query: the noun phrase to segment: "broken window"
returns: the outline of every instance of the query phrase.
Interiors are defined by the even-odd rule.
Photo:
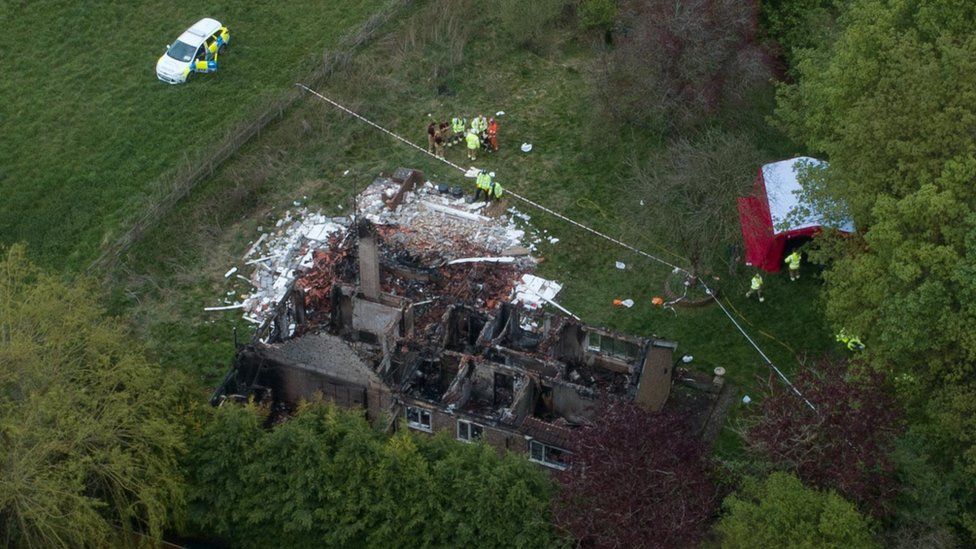
[[[553,446],[547,445],[533,439],[530,443],[530,461],[536,462],[546,466],[561,470],[565,470],[567,466],[565,458],[570,452]]]
[[[593,352],[597,352],[625,360],[635,360],[639,355],[639,349],[638,345],[630,341],[616,338],[606,335],[591,332],[587,334],[587,350]]]
[[[483,438],[483,426],[464,420],[457,420],[457,439],[468,442],[474,442]]]
[[[406,411],[406,415],[408,426],[412,428],[428,432],[432,432],[431,415],[429,411],[421,408],[407,406]]]
[[[595,352],[600,352],[601,348],[601,334],[591,332],[587,334],[587,350]]]

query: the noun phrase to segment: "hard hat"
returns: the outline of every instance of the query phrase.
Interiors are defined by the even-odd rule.
[[[490,171],[489,176],[494,177],[495,177],[495,172],[491,172]]]
[[[663,298],[659,296],[656,296],[652,298],[651,302],[653,306],[659,307],[663,306],[664,302]]]

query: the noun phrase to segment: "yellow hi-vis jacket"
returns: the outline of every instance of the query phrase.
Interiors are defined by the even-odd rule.
[[[465,124],[466,124],[464,119],[460,117],[453,117],[452,120],[452,131],[455,133],[463,133],[465,128]]]
[[[487,130],[488,124],[486,118],[482,116],[479,116],[472,119],[471,128],[478,133],[482,133]]]
[[[503,187],[499,184],[492,181],[490,184],[489,193],[494,195],[495,198],[501,198],[504,192]]]
[[[763,283],[762,277],[757,274],[752,277],[751,282],[751,290],[758,290],[762,287]]]
[[[796,251],[795,251],[785,258],[785,261],[788,265],[790,270],[798,270],[800,267],[801,259],[801,255]]]
[[[844,344],[849,349],[847,350],[855,351],[864,349],[864,345],[859,338],[859,337],[848,334],[844,328],[836,336],[837,341]]]
[[[489,191],[491,187],[492,183],[492,179],[490,175],[486,172],[482,171],[483,172],[479,172],[476,178],[476,184],[477,188],[485,191]]]
[[[469,132],[465,138],[468,149],[475,149],[479,148],[480,144],[480,139],[477,134],[473,132]]]

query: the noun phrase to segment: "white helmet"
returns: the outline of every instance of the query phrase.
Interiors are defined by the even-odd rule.
[[[490,177],[494,178],[495,176],[495,172],[490,172],[489,175]]]

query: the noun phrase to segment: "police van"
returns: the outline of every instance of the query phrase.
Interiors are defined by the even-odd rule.
[[[177,40],[167,47],[166,52],[157,60],[156,73],[158,79],[169,84],[183,84],[191,73],[208,73],[217,71],[217,59],[229,43],[230,37],[228,29],[215,19],[205,18],[197,22],[179,36]]]

